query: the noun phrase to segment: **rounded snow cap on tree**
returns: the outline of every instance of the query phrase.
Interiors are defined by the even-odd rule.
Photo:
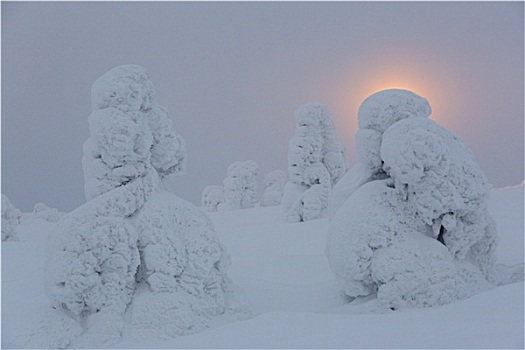
[[[330,120],[331,114],[327,106],[321,103],[309,103],[299,107],[295,112],[295,116],[296,122],[299,127],[304,126],[318,126],[326,124],[327,120]]]
[[[396,89],[391,89],[378,92],[368,97],[361,105],[358,112],[358,121],[360,129],[373,129],[382,133],[393,124],[400,120],[411,117],[420,117],[427,118],[431,113],[431,107],[426,99],[408,90]]]
[[[148,74],[143,67],[136,65],[122,65],[114,68],[104,74],[93,83],[91,91],[92,101],[92,110],[94,111],[110,107],[116,107],[126,112],[131,111],[146,111],[151,108],[154,100],[154,87],[150,79]]]

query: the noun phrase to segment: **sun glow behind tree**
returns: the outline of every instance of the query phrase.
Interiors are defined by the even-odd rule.
[[[462,127],[462,121],[455,116],[461,115],[460,105],[457,101],[458,85],[453,75],[447,75],[447,70],[438,62],[432,62],[430,57],[424,61],[421,55],[412,57],[407,53],[396,56],[385,55],[369,59],[363,58],[359,61],[350,63],[345,74],[335,79],[332,92],[336,97],[333,102],[334,120],[339,136],[344,141],[348,148],[348,153],[352,164],[355,159],[354,138],[358,128],[357,112],[360,105],[367,97],[379,91],[390,89],[405,89],[424,97],[428,100],[432,108],[430,118],[443,126],[456,131]]]

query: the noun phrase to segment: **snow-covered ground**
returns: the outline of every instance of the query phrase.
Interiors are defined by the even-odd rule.
[[[341,296],[334,276],[329,268],[325,250],[328,221],[323,219],[300,223],[285,223],[279,219],[280,207],[260,207],[210,214],[222,242],[231,254],[232,260],[229,276],[244,292],[244,296],[257,315],[249,320],[216,326],[199,333],[174,339],[138,341],[127,333],[115,348],[524,348],[524,282],[498,287],[463,301],[435,308],[391,311],[381,314],[374,299],[357,299],[350,304]],[[44,291],[43,270],[47,237],[55,225],[41,219],[25,219],[18,229],[19,242],[2,242],[2,348],[14,348],[35,347],[34,335],[40,333],[50,307]],[[517,186],[492,191],[489,208],[498,226],[500,241],[497,253],[498,263],[513,265],[524,263],[524,186]]]

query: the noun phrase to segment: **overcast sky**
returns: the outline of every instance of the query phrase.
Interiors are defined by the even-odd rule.
[[[350,165],[355,163],[354,140],[357,124],[357,109],[364,98],[376,91],[394,87],[410,89],[428,99],[433,109],[431,118],[462,137],[472,149],[479,163],[495,188],[517,184],[524,179],[524,2],[423,2],[419,3],[381,2],[156,2],[2,2],[2,144],[2,193],[7,194],[15,206],[29,212],[38,201],[67,212],[85,202],[83,191],[82,144],[89,136],[90,88],[96,78],[119,64],[139,64],[147,69],[156,87],[158,102],[168,108],[177,130],[187,142],[188,171],[174,181],[174,191],[180,196],[199,205],[203,187],[222,184],[228,165],[235,161],[252,159],[261,166],[260,182],[272,169],[286,170],[288,142],[294,135],[293,111],[306,102],[325,102],[332,112],[338,135],[347,146]]]

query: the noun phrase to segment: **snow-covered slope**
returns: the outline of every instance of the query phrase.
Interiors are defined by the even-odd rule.
[[[324,219],[300,223],[285,223],[279,219],[280,207],[260,207],[248,209],[210,214],[220,239],[231,254],[232,262],[229,275],[244,291],[244,297],[256,313],[255,317],[245,321],[215,325],[210,329],[196,334],[173,339],[141,340],[126,333],[117,348],[524,348],[524,283],[520,282],[493,289],[463,301],[435,308],[382,312],[375,300],[364,298],[348,303],[340,294],[335,278],[328,265],[325,250],[328,221]],[[34,348],[50,307],[43,286],[43,266],[47,236],[55,224],[39,219],[25,219],[18,228],[19,242],[2,242],[2,348]],[[492,191],[489,208],[498,226],[500,241],[497,251],[498,262],[509,265],[524,264],[524,192],[523,185]]]

